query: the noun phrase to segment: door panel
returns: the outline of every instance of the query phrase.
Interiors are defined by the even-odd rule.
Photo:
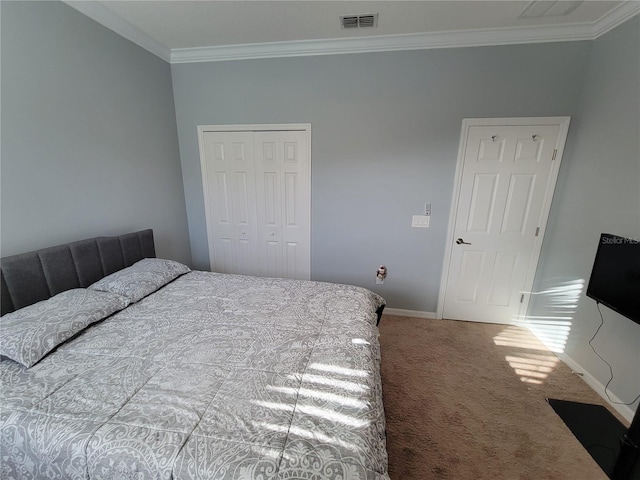
[[[273,172],[268,172],[264,174],[264,198],[263,198],[265,214],[264,222],[265,226],[277,228],[279,223],[278,219],[279,205],[278,201],[280,196],[278,190],[277,174]]]
[[[286,266],[287,278],[299,278],[298,275],[300,268],[298,264],[298,260],[302,255],[297,251],[300,250],[300,246],[298,243],[288,242],[286,244]]]
[[[462,139],[460,186],[457,199],[457,207],[453,221],[453,241],[447,270],[442,314],[446,318],[504,323],[510,323],[518,317],[527,282],[532,281],[531,262],[538,256],[540,244],[536,236],[546,216],[557,173],[556,150],[564,140],[558,121],[549,124],[511,125],[470,125],[466,130],[466,137]],[[458,238],[464,242],[455,243]]]
[[[459,270],[460,276],[466,280],[462,283],[456,291],[456,303],[472,303],[476,301],[478,290],[481,280],[481,274],[483,269],[484,263],[485,252],[473,251],[466,251],[462,252]]]
[[[526,174],[528,175],[517,174],[511,176],[501,230],[501,233],[517,233],[524,236],[524,230],[530,210],[533,191],[535,184],[535,175]]]
[[[253,202],[248,198],[251,194],[251,193],[247,184],[247,172],[235,172],[234,179],[235,177],[235,198],[237,226],[242,227],[249,225],[250,221],[250,212],[248,206]]]
[[[227,177],[226,172],[215,172],[216,182],[216,189],[215,193],[218,201],[217,208],[215,209],[216,215],[215,219],[219,223],[228,225],[231,221],[230,209],[231,209],[229,193],[227,189]]]
[[[284,225],[291,227],[297,226],[297,211],[302,209],[299,200],[300,194],[298,191],[298,173],[285,173],[284,177],[285,181],[284,210]]]
[[[510,297],[511,286],[517,263],[517,255],[512,254],[498,253],[493,268],[493,272],[489,292],[489,297],[488,302],[493,305],[508,306]]]
[[[496,188],[499,178],[499,174],[476,174],[474,180],[472,194],[469,209],[469,216],[467,228],[467,232],[479,232],[488,233],[495,204]]]

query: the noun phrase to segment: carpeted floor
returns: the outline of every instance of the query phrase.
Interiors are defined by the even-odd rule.
[[[546,397],[605,405],[602,399],[526,329],[513,326],[390,316],[384,315],[380,325],[383,392],[387,424],[387,444],[391,480],[468,479],[509,480],[513,479],[606,480],[606,476],[547,403]]]

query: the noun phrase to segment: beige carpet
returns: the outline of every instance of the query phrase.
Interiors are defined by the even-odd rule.
[[[602,399],[526,329],[511,326],[440,320],[430,320],[384,315],[380,325],[383,391],[387,425],[387,444],[391,480],[430,479],[516,479],[607,480],[606,476],[547,403],[546,397],[605,405]]]

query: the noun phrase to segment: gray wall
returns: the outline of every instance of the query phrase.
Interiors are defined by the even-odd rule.
[[[588,42],[360,54],[172,65],[174,93],[193,262],[196,268],[208,269],[208,250],[196,128],[197,124],[312,123],[312,279],[358,284],[375,290],[386,298],[389,307],[431,312],[436,310],[462,118],[574,115],[591,46]],[[425,202],[433,203],[430,229],[410,229],[411,215],[421,213]],[[383,286],[375,286],[375,270],[383,262],[390,272]]]
[[[578,112],[573,121],[541,255],[530,317],[536,331],[546,337],[604,385],[610,378],[608,367],[593,352],[588,344],[601,322],[595,301],[584,296],[601,231],[640,239],[640,17],[637,16],[594,42]],[[596,350],[612,365],[614,376],[609,389],[624,402],[631,402],[640,392],[640,326],[602,306],[604,324],[593,343]]]
[[[190,263],[191,259],[177,138],[170,69],[168,64],[60,2],[1,2],[1,133],[1,254],[6,255],[102,234],[118,234],[142,228],[154,228],[158,255]]]

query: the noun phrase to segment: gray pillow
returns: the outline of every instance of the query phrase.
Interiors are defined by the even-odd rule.
[[[180,276],[191,271],[190,268],[176,261],[154,258],[148,258],[139,261],[131,266],[114,273],[96,282],[87,288],[118,294],[127,297],[134,303],[157,290],[171,281]]]
[[[45,300],[12,312],[0,317],[0,354],[5,356],[30,368],[53,349],[91,324],[125,308],[130,302],[128,298],[110,293],[84,289],[71,289]]]

